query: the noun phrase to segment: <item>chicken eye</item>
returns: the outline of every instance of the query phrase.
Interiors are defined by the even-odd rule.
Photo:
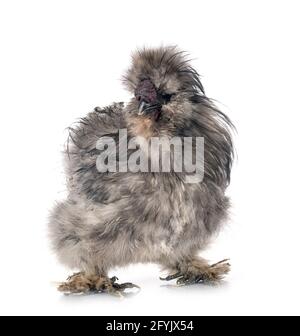
[[[169,94],[165,93],[166,94],[162,94],[162,98],[166,104],[167,103],[170,102],[171,98],[172,98],[173,94]]]

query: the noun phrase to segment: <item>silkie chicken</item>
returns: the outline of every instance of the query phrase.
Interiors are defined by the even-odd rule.
[[[107,277],[110,268],[137,263],[157,263],[170,272],[168,276],[160,280],[177,280],[177,284],[183,285],[219,281],[231,269],[227,259],[211,265],[198,255],[228,219],[230,201],[225,192],[230,180],[230,175],[234,154],[232,135],[233,126],[229,118],[217,108],[213,101],[206,96],[197,71],[191,66],[186,54],[175,47],[161,47],[140,50],[133,54],[131,66],[124,76],[124,84],[133,96],[129,103],[114,103],[110,106],[102,108],[97,107],[70,129],[65,155],[68,195],[66,200],[56,204],[50,215],[49,228],[52,245],[60,261],[69,268],[78,270],[57,288],[64,293],[77,293],[98,292],[119,293],[128,288],[138,287],[131,283],[117,283],[117,277]],[[169,172],[117,171],[99,171],[96,160],[103,151],[96,143],[104,136],[120,143],[119,130],[127,130],[127,143],[133,138],[144,139],[140,144],[140,151],[154,137],[204,138],[204,150],[203,177],[198,183],[187,183],[186,177],[192,173],[186,171],[176,172],[172,167]],[[116,146],[116,162],[125,155]],[[127,147],[128,154],[135,152]]]

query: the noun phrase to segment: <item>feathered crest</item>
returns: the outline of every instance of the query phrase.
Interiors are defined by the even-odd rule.
[[[167,47],[153,48],[148,49],[144,48],[139,50],[132,55],[132,65],[123,77],[123,81],[128,89],[133,93],[140,80],[147,78],[151,79],[158,89],[171,92],[181,90],[193,90],[201,94],[204,94],[204,89],[199,77],[198,73],[190,64],[191,59],[188,58],[188,53],[185,51],[181,51],[175,46],[171,46]]]

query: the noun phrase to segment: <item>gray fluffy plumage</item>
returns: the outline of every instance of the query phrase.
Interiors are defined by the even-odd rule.
[[[142,79],[150,79],[158,92],[168,97],[161,109],[161,114],[158,120],[138,115],[138,102],[135,96],[127,105],[116,103],[102,109],[97,108],[79,121],[76,127],[70,128],[70,134],[65,157],[68,186],[68,196],[66,200],[57,204],[51,213],[49,226],[52,244],[61,262],[70,268],[90,274],[106,275],[110,268],[140,262],[154,262],[176,271],[187,272],[191,265],[203,260],[197,257],[198,251],[204,248],[214,233],[218,231],[227,218],[230,200],[224,195],[229,182],[233,156],[233,147],[231,133],[232,124],[226,115],[221,112],[205,94],[197,72],[191,67],[184,54],[174,47],[164,47],[155,49],[144,49],[134,54],[131,67],[124,76],[124,83],[133,95]],[[148,138],[152,136],[203,136],[205,145],[205,163],[204,178],[201,183],[189,184],[183,182],[184,173],[99,173],[96,167],[96,161],[99,151],[96,147],[97,140],[102,136],[110,136],[118,140],[118,129],[128,129],[128,138],[139,135]]]

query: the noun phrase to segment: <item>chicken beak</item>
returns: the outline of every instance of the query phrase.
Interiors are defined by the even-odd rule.
[[[142,100],[139,105],[138,111],[138,115],[142,115],[145,114],[145,110],[150,106],[150,104],[145,102],[145,101]]]
[[[144,101],[141,101],[140,105],[139,103],[138,113],[139,115],[143,114],[144,107],[145,103]]]

